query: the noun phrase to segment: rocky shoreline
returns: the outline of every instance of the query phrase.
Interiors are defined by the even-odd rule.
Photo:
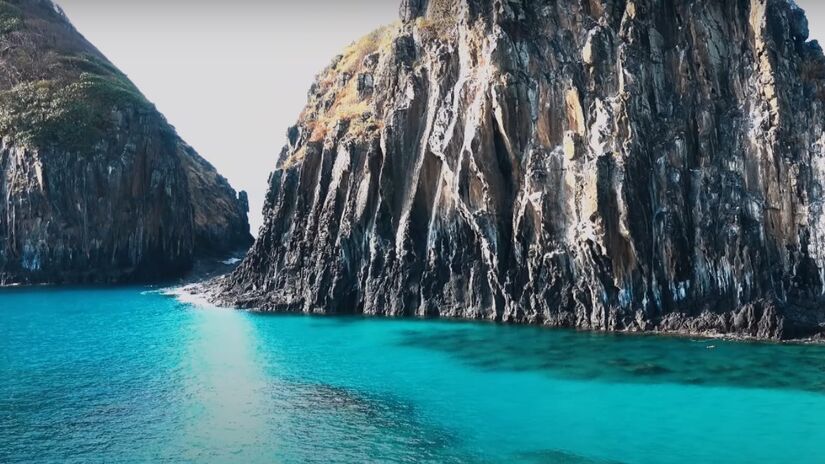
[[[825,320],[796,322],[802,329],[788,327],[795,322],[787,320],[785,316],[777,316],[776,308],[749,306],[735,312],[721,313],[705,312],[698,314],[671,313],[661,321],[646,321],[643,326],[632,322],[609,330],[595,330],[599,332],[636,335],[655,335],[743,341],[764,341],[788,343],[825,344]],[[291,313],[321,315],[333,315],[321,307],[307,312],[301,305],[283,305],[273,301],[246,298],[244,294],[236,295],[225,292],[227,275],[197,282],[193,281],[179,288],[180,292],[203,302],[219,307],[256,313]],[[378,311],[362,313],[352,311],[333,314],[375,317],[421,318],[504,324],[526,324],[552,329],[570,329],[584,331],[595,331],[561,320],[504,321],[493,318],[463,317],[459,315],[407,315],[389,314]],[[797,315],[809,316],[811,311],[801,310]],[[761,317],[756,316],[761,309]]]

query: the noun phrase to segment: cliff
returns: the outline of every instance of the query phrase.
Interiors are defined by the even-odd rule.
[[[400,21],[355,43],[320,74],[310,91],[308,106],[292,129],[271,179],[263,232],[238,270],[214,283],[210,293],[217,302],[264,310],[469,318],[608,331],[656,331],[778,339],[821,336],[825,330],[825,196],[825,59],[818,44],[809,41],[805,13],[787,0],[727,0],[700,2],[685,0],[404,0]]]
[[[177,277],[186,272],[197,258],[245,249],[251,244],[245,195],[239,197],[224,178],[180,138],[164,118],[133,84],[75,30],[58,6],[48,0],[0,1],[0,195],[0,284],[25,283],[104,283],[153,280]]]

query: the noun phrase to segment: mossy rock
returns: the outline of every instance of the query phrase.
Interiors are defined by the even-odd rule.
[[[58,61],[61,68],[65,68],[67,73],[74,72],[82,74],[85,73],[101,76],[110,76],[125,81],[124,84],[131,85],[125,75],[112,64],[97,56],[87,53],[83,53],[79,55],[71,55],[61,56]]]
[[[130,82],[117,76],[105,76],[83,72],[76,80],[67,81],[57,80],[44,80],[22,83],[7,91],[0,93],[0,133],[10,137],[16,142],[26,146],[41,147],[56,145],[71,151],[84,151],[90,149],[105,136],[107,131],[113,129],[112,111],[116,109],[131,108],[142,111],[155,109]]]
[[[23,26],[23,13],[19,8],[5,1],[0,1],[0,34],[4,34],[12,32],[19,29]]]

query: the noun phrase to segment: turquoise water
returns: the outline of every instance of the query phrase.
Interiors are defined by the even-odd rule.
[[[825,348],[650,337],[611,336],[469,323],[257,315],[227,310],[196,308],[163,295],[134,288],[111,290],[9,290],[0,292],[0,463],[59,462],[374,463],[825,463]]]

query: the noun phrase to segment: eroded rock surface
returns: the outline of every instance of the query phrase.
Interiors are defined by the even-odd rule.
[[[219,302],[265,310],[474,318],[584,329],[729,334],[775,339],[818,336],[825,332],[825,215],[823,209],[825,174],[825,60],[817,43],[809,41],[805,14],[787,0],[499,0],[403,1],[400,22],[357,42],[319,76],[270,181],[263,232],[240,267],[211,288]]]
[[[73,28],[58,6],[47,0],[0,1],[0,195],[0,284],[30,283],[106,283],[179,277],[200,257],[244,249],[251,244],[244,193],[240,198],[223,177],[180,138],[153,105],[144,98],[133,84]]]

